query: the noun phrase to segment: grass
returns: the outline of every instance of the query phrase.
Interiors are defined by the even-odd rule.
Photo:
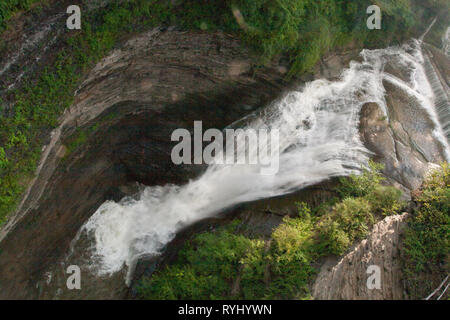
[[[138,289],[140,297],[145,299],[311,299],[309,288],[317,273],[314,265],[320,257],[332,254],[341,255],[356,241],[365,237],[376,220],[384,217],[379,211],[379,198],[374,199],[367,196],[373,191],[380,188],[381,177],[379,165],[373,164],[360,176],[353,176],[343,179],[347,183],[337,188],[337,194],[349,191],[348,185],[353,186],[354,190],[366,190],[363,195],[338,197],[324,207],[313,209],[304,203],[298,203],[298,217],[285,217],[280,225],[273,230],[271,240],[255,238],[251,238],[240,232],[242,223],[237,220],[227,226],[197,235],[182,248],[176,261],[158,271],[150,277],[143,279]],[[380,195],[391,196],[390,191],[383,195],[381,190]],[[395,214],[398,210],[384,213]]]
[[[383,31],[368,31],[365,24],[365,10],[372,2],[368,0],[355,1],[333,0],[318,1],[314,0],[186,0],[177,5],[172,5],[170,1],[144,0],[131,0],[121,3],[114,1],[100,10],[83,14],[82,31],[71,31],[60,43],[61,47],[55,59],[40,67],[40,72],[23,80],[20,87],[8,93],[9,101],[13,106],[10,114],[0,113],[0,225],[15,208],[26,186],[25,182],[33,175],[42,147],[43,136],[58,124],[58,118],[73,101],[73,94],[83,75],[127,34],[144,30],[153,26],[166,25],[177,25],[181,28],[208,31],[221,31],[234,34],[242,39],[243,43],[251,48],[259,58],[257,64],[262,65],[282,59],[288,61],[291,67],[287,77],[309,72],[322,55],[335,47],[351,42],[369,46],[384,46],[387,42],[400,41],[411,33],[418,19],[414,14],[418,6],[427,8],[427,12],[417,11],[422,15],[431,15],[449,4],[443,1],[407,1],[382,0],[374,1],[384,9]],[[5,28],[8,19],[20,10],[27,10],[36,0],[3,0],[0,4],[0,28]]]

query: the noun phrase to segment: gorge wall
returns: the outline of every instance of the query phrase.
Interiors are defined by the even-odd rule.
[[[285,82],[286,66],[281,64],[255,69],[252,56],[235,37],[222,33],[180,31],[175,28],[156,28],[125,41],[92,69],[76,92],[73,105],[62,116],[59,127],[53,131],[44,150],[38,171],[17,211],[0,231],[0,298],[53,299],[68,299],[123,298],[131,295],[124,281],[126,274],[124,270],[108,278],[98,278],[85,268],[81,292],[66,290],[66,266],[87,260],[86,249],[93,244],[82,238],[75,248],[72,242],[80,228],[105,200],[117,201],[126,196],[133,196],[145,185],[184,184],[200,175],[205,168],[194,166],[174,166],[169,157],[174,144],[169,137],[175,128],[192,128],[194,120],[203,120],[204,128],[223,128],[278,99],[286,91],[303,86],[306,81],[322,78],[336,80],[352,59],[361,60],[358,56],[359,49],[350,47],[328,55],[319,62],[313,75]],[[446,159],[445,149],[433,133],[435,124],[417,97],[390,81],[385,80],[387,117],[378,103],[367,103],[361,111],[359,132],[362,141],[377,160],[385,164],[385,173],[390,183],[402,189],[407,199],[410,191],[418,187],[429,167]],[[328,260],[314,286],[314,297],[320,299],[380,299],[404,298],[397,261],[399,236],[406,215],[390,218],[376,225],[372,234],[335,265]],[[230,216],[238,216],[255,227],[255,231],[269,236],[270,230],[280,222],[283,215],[292,214],[295,210],[293,203],[300,198],[316,204],[331,196],[328,181],[291,195],[255,202],[231,209]],[[365,267],[369,264],[384,265],[386,274],[382,292],[373,293],[365,291]],[[448,91],[448,61],[431,47],[427,47],[427,56],[440,72],[438,78]],[[393,63],[387,62],[384,72],[406,83],[411,75]],[[148,273],[155,260],[137,266],[137,276]],[[169,256],[183,240],[183,234],[170,244],[166,252]],[[191,230],[204,230],[211,223],[222,223],[213,219],[201,222]],[[19,56],[18,61],[32,61],[37,55]],[[15,68],[9,75],[12,80],[21,76]],[[52,20],[42,22],[52,26]],[[8,87],[16,83],[5,81]]]
[[[113,52],[94,68],[78,90],[73,106],[63,116],[62,124],[53,132],[51,141],[46,147],[38,175],[17,215],[12,217],[2,230],[1,255],[0,261],[2,297],[38,298],[41,289],[35,286],[51,268],[57,268],[57,261],[68,252],[71,241],[82,224],[105,199],[118,199],[137,190],[135,181],[147,184],[182,183],[198,174],[198,169],[193,167],[175,168],[170,159],[170,153],[174,143],[170,141],[171,132],[178,127],[191,128],[194,120],[203,119],[204,126],[222,128],[273,99],[283,89],[282,74],[277,68],[262,70],[254,74],[250,68],[250,58],[235,39],[222,34],[190,33],[171,31],[161,31],[156,29],[129,41],[121,48]],[[88,140],[79,148],[70,153],[64,144],[81,130],[92,132]],[[118,296],[114,289],[103,292],[97,287],[96,292],[86,292],[87,297],[99,297]]]

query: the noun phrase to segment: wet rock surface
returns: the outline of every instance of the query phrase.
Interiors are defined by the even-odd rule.
[[[443,146],[436,139],[433,133],[434,125],[430,118],[430,114],[425,109],[421,108],[415,97],[407,93],[388,81],[383,81],[386,90],[387,116],[385,116],[381,108],[375,103],[368,103],[363,106],[360,115],[360,132],[362,141],[368,149],[375,153],[375,159],[385,164],[384,173],[394,185],[403,189],[413,190],[419,187],[425,174],[429,168],[429,163],[440,163],[445,161]]]
[[[396,117],[399,113],[402,118],[408,110],[399,104],[390,104],[389,111],[392,117],[389,121],[384,115],[380,107],[374,103],[367,103],[363,108],[361,112],[360,129],[361,137],[367,148],[375,153],[375,160],[382,162],[386,166],[383,170],[384,174],[390,178],[392,184],[404,190],[413,190],[419,187],[422,181],[423,176],[429,167],[429,162],[439,163],[444,160],[440,151],[440,146],[435,143],[429,129],[422,131],[423,135],[415,134],[415,139],[409,135],[410,128],[403,126],[403,122],[398,121]],[[425,154],[425,149],[432,150]],[[425,122],[427,118],[422,118]],[[413,132],[417,132],[415,128]]]

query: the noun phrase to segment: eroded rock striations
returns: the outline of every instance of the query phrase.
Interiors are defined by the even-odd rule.
[[[313,289],[313,297],[316,299],[336,300],[341,299],[351,300],[364,299],[376,300],[395,299],[406,299],[403,288],[401,274],[401,266],[399,257],[400,249],[400,235],[404,227],[408,214],[404,213],[405,214],[388,217],[375,225],[371,233],[368,238],[362,241],[349,253],[339,260],[336,265],[332,265],[331,260],[324,264],[315,282]],[[381,284],[380,289],[370,289],[367,285],[367,281],[370,274],[367,273],[368,268],[373,265],[378,266],[381,272]]]

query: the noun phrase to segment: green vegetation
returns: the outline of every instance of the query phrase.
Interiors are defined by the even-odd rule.
[[[393,187],[385,186],[380,185],[384,179],[380,174],[380,170],[382,170],[383,166],[372,161],[369,161],[369,168],[363,169],[363,173],[360,176],[352,175],[348,178],[340,178],[340,187],[336,190],[341,198],[355,197],[367,200],[370,205],[370,210],[375,213],[387,215],[397,212],[402,208],[403,204],[397,200],[401,197],[401,191]]]
[[[345,252],[350,244],[355,240],[364,238],[368,233],[375,220],[371,211],[372,209],[370,204],[366,199],[360,198],[345,198],[344,200],[333,207],[331,214],[326,216],[325,220],[322,221],[320,225],[323,242],[326,247],[332,253],[339,255]]]
[[[141,296],[148,299],[218,299],[229,298],[258,299],[303,298],[308,296],[308,282],[315,272],[311,265],[314,255],[311,222],[307,220],[286,218],[283,224],[274,231],[272,243],[259,239],[251,239],[235,232],[241,221],[236,220],[229,226],[220,228],[216,231],[199,234],[182,249],[179,253],[177,261],[152,277],[143,281],[139,290]]]
[[[340,178],[339,181],[340,184],[337,190],[338,195],[342,198],[353,197],[364,197],[370,195],[375,189],[384,179],[380,173],[383,167],[383,165],[370,161],[368,168],[364,168],[361,175],[357,175],[353,174],[348,177],[350,178]]]
[[[264,64],[279,58],[286,59],[291,67],[288,77],[301,73],[310,71],[323,54],[333,48],[351,43],[367,47],[381,47],[393,42],[398,43],[409,37],[420,28],[422,32],[424,27],[420,24],[443,12],[448,12],[449,5],[447,0],[403,0],[399,1],[389,0],[361,0],[357,1],[335,0],[316,1],[312,0],[285,0],[281,1],[265,0],[229,0],[219,1],[197,0],[185,0],[179,5],[173,8],[171,13],[161,20],[173,24],[177,24],[187,28],[196,28],[204,30],[219,30],[239,34],[246,44],[253,48],[260,58],[260,63]],[[382,30],[368,30],[366,23],[366,8],[372,4],[376,4],[381,8],[383,15]]]
[[[365,237],[375,222],[376,218],[399,213],[405,205],[400,199],[402,193],[397,189],[393,187],[380,185],[384,179],[380,172],[383,166],[370,160],[369,167],[364,169],[361,175],[351,175],[347,178],[340,178],[340,183],[336,190],[341,200],[331,207],[331,212],[325,214],[319,224],[320,234],[322,241],[322,245],[330,252],[337,255],[343,254],[354,241]]]
[[[2,31],[7,25],[7,20],[10,18],[19,11],[29,9],[33,3],[39,2],[43,2],[45,1],[33,0],[2,0],[0,3],[0,31]]]
[[[68,138],[65,144],[66,148],[65,158],[69,156],[71,154],[87,141],[89,136],[97,130],[99,126],[99,125],[98,121],[96,124],[88,128],[84,129],[77,128],[76,132]]]
[[[264,258],[264,241],[252,240],[233,232],[240,221],[234,221],[230,226],[220,229],[216,232],[200,234],[182,249],[178,258],[179,263],[169,267],[165,271],[160,277],[150,280],[149,294],[157,296],[163,299],[176,299],[184,297],[191,297],[191,299],[218,299],[226,295],[229,290],[229,284],[236,278],[241,265],[244,273],[242,281],[251,281],[253,274],[261,275],[262,270],[259,264]]]
[[[313,265],[320,257],[332,254],[340,255],[346,251],[355,240],[364,238],[377,218],[382,218],[384,214],[397,214],[399,209],[389,212],[386,206],[379,206],[380,198],[392,198],[392,190],[386,187],[381,188],[380,166],[371,162],[369,169],[365,170],[361,176],[354,175],[348,178],[342,179],[343,184],[336,189],[341,195],[350,192],[365,190],[362,195],[351,197],[339,197],[329,202],[327,207],[313,210],[304,203],[298,203],[298,217],[285,217],[280,225],[274,229],[270,240],[259,238],[250,238],[244,234],[241,221],[235,221],[228,226],[197,235],[182,248],[176,261],[158,271],[151,277],[143,280],[138,290],[141,297],[147,299],[221,299],[226,298],[249,299],[310,299],[309,286],[317,272]],[[369,196],[373,190],[378,190],[378,196],[374,198]],[[402,208],[397,196],[395,208]],[[354,187],[352,191],[348,191],[350,186]],[[380,208],[386,209],[381,213]]]
[[[449,164],[443,164],[442,169],[434,172],[424,184],[414,198],[417,206],[405,232],[404,237],[403,273],[406,280],[406,286],[410,298],[415,299],[422,299],[432,292],[450,272],[450,168]]]
[[[93,12],[83,14],[82,30],[69,32],[61,41],[60,51],[51,56],[52,61],[43,60],[38,72],[23,79],[21,86],[8,93],[8,104],[12,106],[9,112],[0,111],[0,225],[15,207],[34,171],[41,152],[43,137],[57,125],[59,116],[72,102],[74,92],[82,76],[119,41],[127,34],[156,26],[177,25],[182,28],[209,31],[222,31],[236,35],[260,57],[258,65],[281,59],[287,60],[291,67],[288,77],[309,71],[323,54],[332,48],[352,42],[363,46],[383,46],[388,42],[399,41],[410,34],[423,17],[432,16],[448,6],[448,2],[440,0],[413,1],[381,0],[374,1],[364,0],[355,1],[337,0],[318,1],[314,0],[185,0],[175,5],[170,1],[146,0],[112,1],[106,7]],[[5,21],[17,11],[30,8],[35,0],[3,0],[0,4],[0,31],[5,25]],[[384,13],[383,30],[367,30],[365,9],[373,2],[380,5]],[[2,101],[0,99],[0,110],[4,110]],[[427,11],[417,9],[426,7]]]
[[[310,298],[309,287],[317,272],[314,265],[320,257],[331,254],[342,255],[354,241],[365,237],[374,223],[385,215],[399,213],[404,205],[399,201],[400,193],[396,189],[379,185],[382,180],[379,170],[381,166],[372,162],[361,175],[342,179],[336,191],[339,196],[319,208],[311,209],[304,202],[298,205],[298,218],[285,217],[280,225],[274,229],[270,240],[246,236],[241,222],[237,220],[227,226],[195,236],[180,252],[176,261],[158,271],[150,278],[144,278],[138,290],[141,298],[148,299],[306,299]],[[444,163],[441,169],[432,173],[414,197],[417,206],[404,233],[402,256],[403,272],[409,296],[414,299],[422,299],[436,288],[449,272],[450,216],[450,166]]]
[[[83,30],[71,33],[70,37],[63,39],[63,47],[52,62],[48,61],[42,71],[34,77],[24,78],[22,86],[9,94],[14,102],[13,113],[0,115],[0,226],[5,220],[7,215],[14,209],[30,178],[34,173],[42,148],[42,135],[58,125],[58,118],[72,102],[74,92],[83,74],[96,62],[110,50],[121,36],[132,29],[139,17],[149,17],[149,21],[153,21],[150,8],[158,2],[154,1],[135,0],[121,5],[114,3],[106,9],[83,16]],[[81,143],[86,139],[82,137],[74,143]]]

